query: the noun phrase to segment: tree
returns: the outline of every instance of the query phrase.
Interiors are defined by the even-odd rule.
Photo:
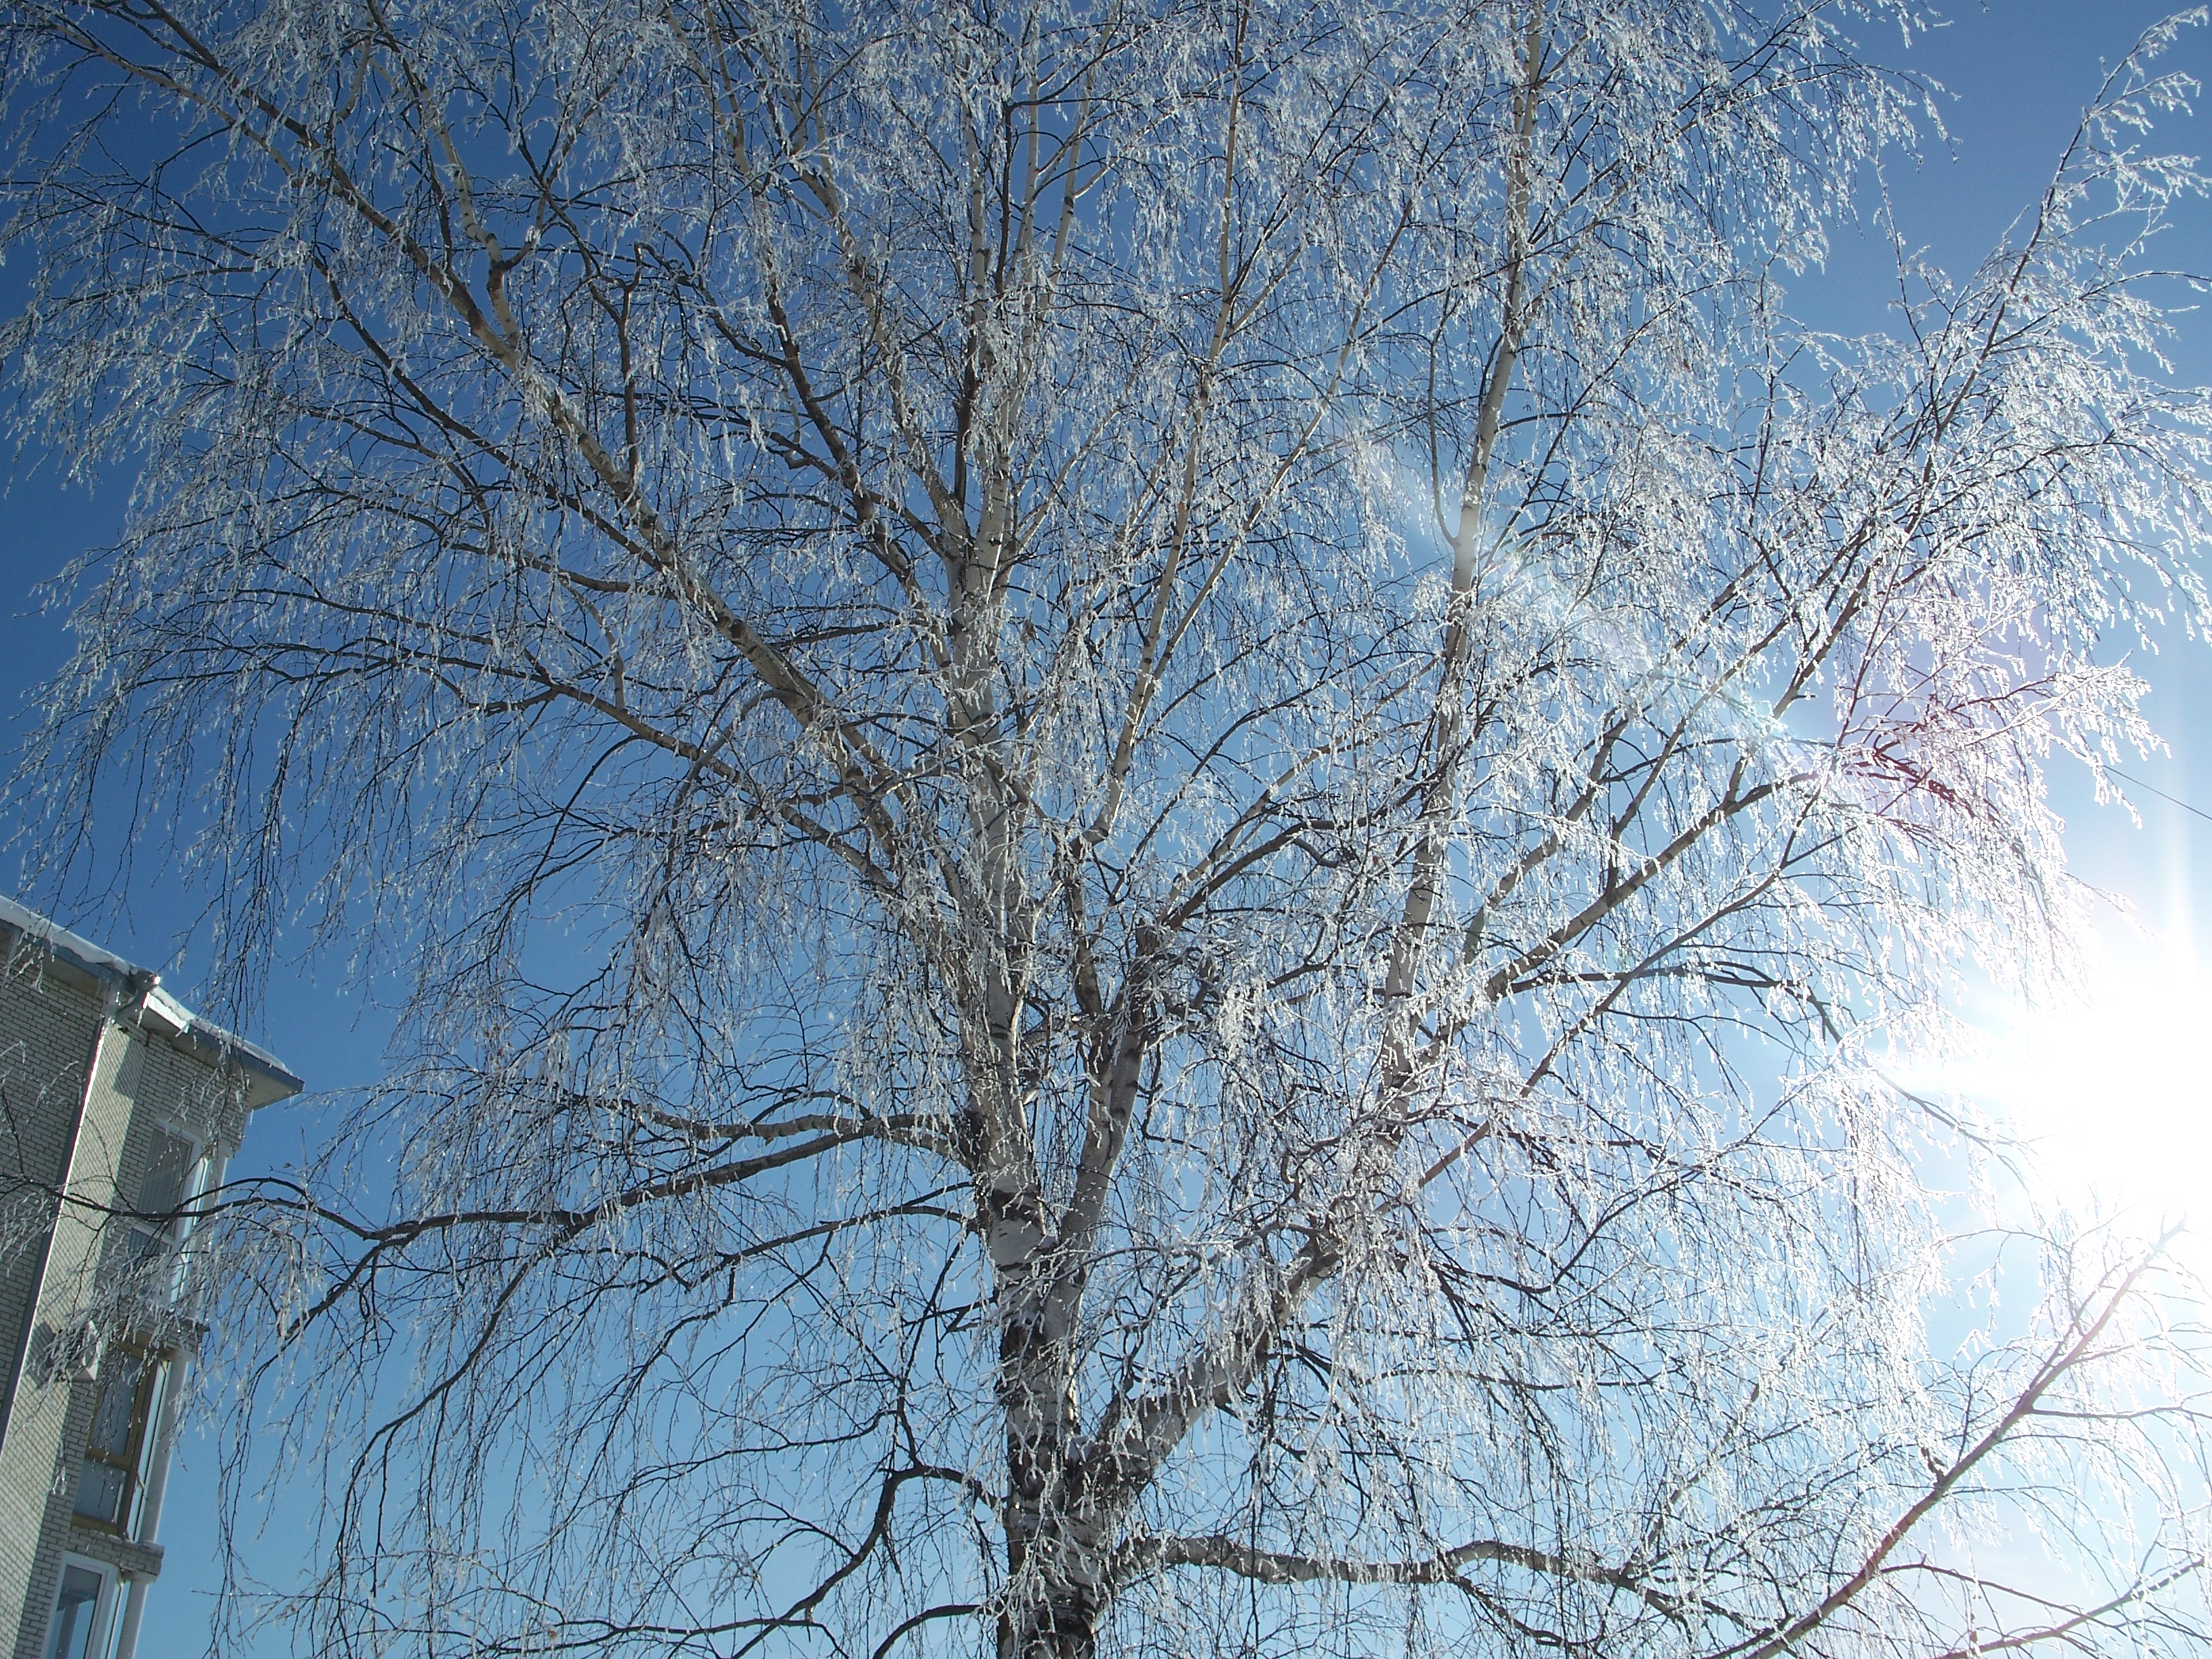
[[[314,1652],[1470,1651],[1705,1655],[2199,1650],[2204,1531],[2192,1337],[2147,1262],[2093,1237],[2043,1237],[2044,1306],[1958,1348],[1926,1323],[1958,1258],[1936,1160],[1983,1156],[1972,1126],[1885,1080],[1884,1045],[1940,1042],[1942,988],[1965,962],[2029,984],[2062,969],[2075,915],[2042,767],[2146,739],[2117,652],[2154,613],[2201,614],[2205,405],[2162,375],[2144,241],[2195,174],[2142,149],[2148,115],[2187,92],[2142,49],[2111,77],[2045,197],[1965,281],[1904,261],[1892,336],[1829,338],[1792,319],[1783,291],[1913,131],[1925,89],[1865,62],[1848,33],[1917,25],[1896,6],[1509,0],[1366,6],[1105,0],[1024,9],[679,0],[115,0],[14,9],[7,76],[21,137],[6,248],[37,271],[9,343],[21,428],[58,451],[138,467],[128,532],[80,571],[79,647],[21,772],[51,826],[48,878],[82,867],[102,780],[122,777],[209,885],[229,1006],[247,1008],[283,921],[410,975],[405,1062],[300,1180],[223,1192],[240,1421],[325,1483],[319,1577],[276,1606]]]

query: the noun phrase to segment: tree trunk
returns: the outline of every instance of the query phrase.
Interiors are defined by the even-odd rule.
[[[1101,1609],[1097,1591],[1087,1586],[1056,1585],[1038,1600],[1009,1610],[1000,1620],[998,1659],[1091,1659],[1097,1650],[1097,1624]]]
[[[1080,1422],[1065,1331],[1053,1327],[1052,1243],[1041,1240],[1030,1259],[1000,1275],[1002,1310],[1000,1401],[1005,1420],[1008,1603],[999,1624],[1000,1659],[1092,1655],[1106,1591],[1104,1565],[1111,1528],[1095,1515],[1079,1451]]]
[[[1106,1602],[1103,1544],[1097,1538],[1068,1536],[1090,1531],[1062,1513],[1043,1516],[1045,1529],[1041,1536],[1024,1537],[1018,1530],[1008,1540],[1008,1562],[1013,1594],[998,1624],[998,1659],[1091,1659],[1097,1649],[1097,1631]]]

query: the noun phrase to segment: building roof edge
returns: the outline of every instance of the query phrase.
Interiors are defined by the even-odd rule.
[[[175,1026],[174,1037],[234,1060],[257,1074],[275,1091],[261,1104],[302,1092],[306,1085],[268,1050],[195,1014],[160,987],[160,975],[96,945],[13,899],[0,895],[0,927],[6,927],[46,951],[131,996],[141,998],[162,1024]]]

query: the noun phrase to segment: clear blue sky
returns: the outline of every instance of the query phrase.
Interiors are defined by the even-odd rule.
[[[1949,149],[1931,141],[1918,165],[1893,165],[1887,178],[1905,238],[1954,273],[1972,267],[2039,191],[2106,65],[2124,55],[2143,29],[2180,8],[2154,0],[1950,0],[1948,21],[1902,53],[1867,42],[1885,60],[1918,70],[1942,83]],[[2139,831],[2121,809],[2094,805],[2085,775],[2069,767],[2053,775],[2055,797],[2069,821],[2069,856],[2087,880],[2131,900],[2144,927],[2212,944],[2212,883],[2191,879],[2197,860],[2212,853],[2212,826],[2148,792],[2134,792],[2143,824]],[[2172,752],[2125,766],[2142,783],[2212,811],[2212,648],[2175,632],[2154,656],[2132,659],[2152,688],[2144,709]],[[1893,258],[1871,228],[1840,232],[1828,271],[1796,284],[1792,307],[1807,318],[1842,329],[1877,327],[1892,289]],[[2200,201],[2179,211],[2157,260],[2166,267],[2212,275],[2212,210]],[[2212,381],[2212,306],[2182,320],[2177,372],[2200,384]],[[2212,158],[2212,104],[2199,99],[2197,112],[2153,133],[2159,147]],[[2212,83],[2212,27],[2186,30],[2165,61]]]
[[[2142,0],[1953,0],[1950,22],[1904,51],[1893,33],[1865,41],[1874,56],[1923,71],[1945,84],[1948,147],[1931,137],[1920,164],[1894,164],[1888,176],[1904,234],[1954,271],[1972,266],[2039,191],[2100,75],[2168,5]],[[17,461],[0,522],[0,705],[31,717],[37,684],[63,662],[68,645],[59,618],[36,611],[29,590],[115,523],[114,494],[58,486],[52,465]],[[2118,809],[2094,809],[2080,777],[2057,779],[2075,865],[2091,881],[2127,895],[2153,927],[2212,939],[2212,880],[2200,891],[2192,877],[2196,859],[2212,853],[2212,826],[2147,794],[2139,830]],[[187,1659],[205,1649],[205,1595],[214,1581],[214,1455],[207,1442],[188,1440],[167,1498],[166,1571],[151,1601],[141,1651],[147,1659]],[[383,1024],[337,989],[335,965],[320,974],[278,975],[255,1035],[322,1091],[360,1083],[374,1074]],[[2173,751],[2129,769],[2146,783],[2212,811],[2212,736],[2203,724],[2212,687],[2212,648],[2174,637],[2143,667],[2154,688],[2147,712]],[[1881,326],[1893,269],[1887,244],[1871,227],[1842,228],[1829,270],[1797,283],[1793,308],[1821,325],[1846,331]],[[62,917],[118,951],[167,970],[171,985],[191,1000],[194,957],[175,936],[185,917],[176,898],[149,872],[124,915]],[[264,1113],[253,1127],[240,1167],[285,1163],[313,1130],[313,1100]],[[2182,216],[2161,262],[2212,272],[2212,213],[2197,208]],[[2197,380],[2212,380],[2212,316],[2186,323],[2180,369]],[[271,1578],[289,1576],[294,1534],[280,1523],[248,1551]],[[2158,135],[2169,148],[2212,153],[2212,109]],[[2212,29],[2187,33],[2171,61],[2212,79]]]

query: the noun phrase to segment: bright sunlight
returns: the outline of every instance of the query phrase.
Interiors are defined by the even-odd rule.
[[[2093,965],[2081,1000],[2047,1009],[1972,1007],[1973,1023],[1989,1035],[1981,1057],[1946,1078],[1949,1086],[2007,1115],[2038,1147],[2040,1173],[2065,1200],[2147,1234],[2179,1221],[2189,1224],[2183,1252],[2203,1265],[2212,1258],[2212,977],[2192,952],[2138,946],[2133,962],[2108,951]]]

